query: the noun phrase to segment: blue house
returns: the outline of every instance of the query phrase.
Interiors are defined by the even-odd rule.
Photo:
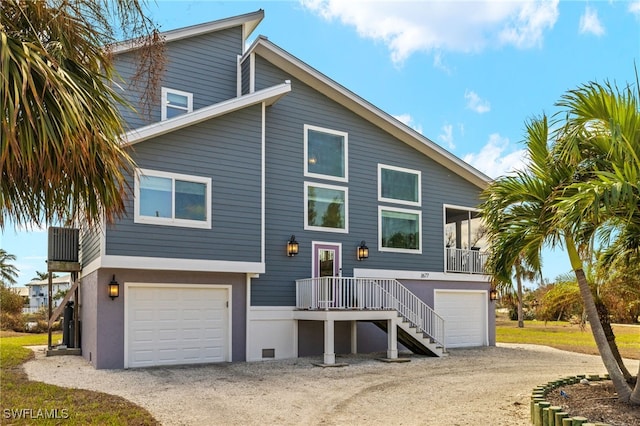
[[[97,231],[83,231],[81,245],[82,276],[81,285],[82,355],[97,368],[129,368],[160,365],[240,361],[319,356],[325,364],[335,363],[335,353],[386,351],[387,358],[397,358],[398,348],[441,357],[447,348],[495,345],[494,303],[489,298],[490,282],[482,272],[487,249],[477,209],[479,194],[491,179],[261,35],[247,48],[246,40],[265,16],[259,11],[164,33],[167,59],[159,101],[146,116],[124,111],[130,130],[123,138],[138,166],[128,180],[134,191],[124,218]],[[118,68],[125,81],[131,81],[136,44],[124,44],[115,49]],[[135,104],[141,96],[133,85],[123,89],[123,95]],[[119,297],[110,297],[106,288],[113,279],[119,283]]]

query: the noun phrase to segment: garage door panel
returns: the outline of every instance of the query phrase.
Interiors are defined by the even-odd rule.
[[[127,348],[128,367],[133,367],[226,361],[229,343],[228,301],[228,290],[224,288],[162,287],[140,286],[130,286],[127,295]]]
[[[442,316],[445,322],[445,345],[450,348],[461,347],[465,347],[482,346],[487,344],[487,326],[488,316],[486,302],[486,295],[484,292],[462,291],[436,291],[435,304],[435,309],[438,314]]]

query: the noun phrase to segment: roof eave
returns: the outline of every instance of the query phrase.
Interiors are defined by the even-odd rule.
[[[254,12],[200,24],[163,32],[160,35],[166,43],[191,37],[234,27],[239,26],[243,26],[243,43],[261,22],[264,17],[264,10],[260,9]],[[114,54],[120,54],[135,50],[141,46],[139,39],[132,39],[112,44],[111,49]]]
[[[190,113],[182,115],[166,120],[154,123],[128,132],[123,136],[123,145],[128,146],[165,134],[190,126],[200,123],[213,118],[264,102],[268,106],[272,105],[285,95],[291,91],[291,85],[289,81],[285,81],[284,83],[261,90],[199,109]]]

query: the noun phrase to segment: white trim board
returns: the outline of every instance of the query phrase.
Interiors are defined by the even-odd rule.
[[[354,277],[359,278],[381,278],[400,279],[417,280],[440,281],[472,282],[485,283],[489,282],[491,276],[485,275],[471,274],[449,273],[426,271],[400,270],[368,269],[369,268],[354,268],[353,273]]]

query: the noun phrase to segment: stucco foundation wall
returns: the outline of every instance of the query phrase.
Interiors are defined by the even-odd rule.
[[[82,356],[90,363],[95,366],[95,357],[97,346],[97,279],[98,275],[96,271],[86,276],[81,276],[81,282],[79,286],[81,333],[81,342]],[[106,294],[106,284],[104,289]]]
[[[124,284],[128,282],[143,283],[172,284],[209,284],[232,285],[232,298],[231,302],[232,314],[232,361],[244,361],[246,352],[246,274],[189,272],[173,271],[156,271],[109,269],[101,269],[95,273],[96,277],[94,286],[97,290],[90,295],[97,309],[85,310],[85,315],[93,316],[95,320],[89,319],[90,328],[86,328],[83,322],[83,338],[87,337],[90,343],[93,339],[96,343],[86,348],[91,351],[91,355],[85,353],[83,345],[83,356],[92,356],[92,364],[98,369],[115,369],[124,368]],[[113,300],[107,296],[107,285],[115,274],[115,279],[120,283],[120,297]]]
[[[298,320],[298,356],[302,357],[307,356],[321,356],[324,352],[324,321],[314,321]],[[334,349],[336,354],[347,354],[351,352],[350,339],[350,321],[336,321],[334,325]]]

